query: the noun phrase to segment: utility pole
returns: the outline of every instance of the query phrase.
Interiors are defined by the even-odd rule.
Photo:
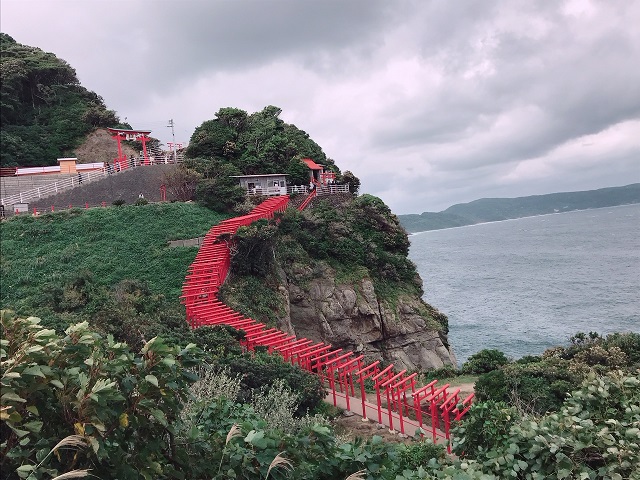
[[[173,145],[172,150],[173,148],[174,165],[177,161],[176,157],[177,153],[177,148],[175,140],[174,123],[173,119],[171,119],[167,122],[170,124],[166,127],[170,127],[172,132]]]

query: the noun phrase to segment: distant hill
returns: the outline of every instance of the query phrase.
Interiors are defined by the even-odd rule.
[[[398,215],[401,224],[409,233],[469,225],[546,214],[640,203],[640,183],[619,187],[613,187],[587,191],[558,193],[514,198],[486,198],[467,203],[454,205],[441,212],[426,212],[419,214]]]

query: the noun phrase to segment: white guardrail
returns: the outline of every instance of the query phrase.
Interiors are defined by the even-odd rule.
[[[121,162],[123,166],[108,164],[78,164],[76,167],[78,171],[77,174],[72,174],[67,178],[61,179],[48,184],[5,197],[0,199],[0,205],[9,206],[21,203],[26,203],[52,195],[101,179],[108,175],[123,172],[136,167],[145,166],[143,158],[133,158]],[[174,163],[174,157],[165,157],[150,157],[150,165],[170,163]],[[91,165],[98,166],[98,169],[90,171],[84,171],[87,165]],[[181,163],[184,157],[179,153],[175,158],[176,163]]]
[[[342,193],[349,193],[349,184],[330,184],[317,187],[317,194],[318,196],[322,195]]]
[[[280,187],[276,187],[254,188],[247,191],[247,195],[251,196],[255,195],[274,196],[286,194],[305,194],[309,193],[309,187],[304,185],[298,186],[292,185],[294,186]],[[324,195],[340,193],[349,193],[349,185],[345,184],[328,184],[330,185],[318,186],[317,189],[317,195]]]
[[[85,183],[93,182],[111,174],[115,174],[145,165],[142,158],[122,161],[123,166],[108,164],[99,169],[86,172],[81,170],[75,175],[29,190],[5,197],[0,199],[0,204],[6,206],[27,203],[33,200],[38,200],[79,186]],[[250,195],[263,195],[272,196],[281,195],[285,193],[290,194],[299,193],[306,194],[309,190],[307,186],[289,186],[285,187],[269,187],[262,189],[254,189],[246,193]],[[349,192],[349,184],[330,184],[317,187],[317,195],[324,195]],[[158,161],[157,157],[151,164],[172,163],[174,159],[165,157]],[[183,162],[183,158],[180,154],[175,159],[178,164]]]

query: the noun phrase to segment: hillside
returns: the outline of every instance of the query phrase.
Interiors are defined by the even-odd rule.
[[[390,210],[380,199],[366,194],[355,198],[351,197],[332,202],[319,197],[310,209],[300,212],[291,208],[276,222],[264,222],[238,230],[236,250],[232,259],[232,274],[220,292],[225,303],[248,316],[304,338],[308,338],[364,355],[367,362],[382,361],[402,369],[421,371],[456,365],[455,357],[448,343],[448,319],[444,314],[422,300],[422,282],[413,263],[407,257],[409,245],[407,236]]]
[[[419,214],[398,215],[402,226],[410,233],[439,229],[539,215],[566,212],[576,210],[607,207],[629,204],[640,203],[640,184],[633,184],[621,187],[613,187],[587,191],[558,193],[514,198],[489,198],[481,199],[468,203],[454,205],[441,212],[426,212]]]
[[[0,152],[0,166],[28,166],[55,165],[57,158],[71,155],[74,148],[80,145],[86,136],[98,127],[114,127],[120,124],[115,112],[106,108],[103,98],[81,85],[73,67],[52,53],[45,52],[38,48],[20,44],[8,35],[0,32],[0,67],[2,71],[0,115],[2,127],[0,133],[2,148]]]
[[[14,310],[20,314],[41,316],[44,324],[63,331],[71,323],[89,321],[118,336],[138,342],[144,332],[159,332],[169,326],[180,329],[185,328],[184,311],[179,301],[182,283],[188,266],[197,253],[197,248],[170,248],[168,242],[177,239],[186,239],[199,236],[226,217],[194,204],[166,203],[144,205],[72,210],[34,217],[22,216],[0,223],[1,252],[0,265],[0,308]]]

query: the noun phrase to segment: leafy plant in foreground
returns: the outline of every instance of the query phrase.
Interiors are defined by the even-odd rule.
[[[170,455],[177,411],[195,377],[185,368],[196,364],[196,350],[194,344],[183,349],[168,346],[158,338],[151,339],[137,355],[131,352],[126,344],[114,342],[112,338],[103,339],[91,331],[85,322],[68,328],[64,337],[40,326],[37,318],[20,319],[3,310],[1,319],[2,333],[0,359],[2,370],[2,428],[0,432],[2,458],[0,465],[3,472],[13,472],[12,476],[43,478],[43,473],[56,474],[72,468],[93,468],[112,477],[127,478],[155,478],[171,467]],[[75,453],[61,452],[51,458],[46,469],[36,468],[59,440],[73,434],[81,436],[91,447]]]

